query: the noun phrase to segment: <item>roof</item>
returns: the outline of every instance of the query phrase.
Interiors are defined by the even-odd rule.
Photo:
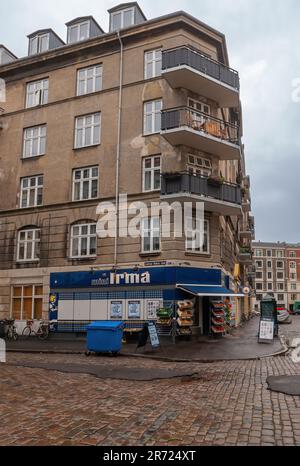
[[[100,25],[98,23],[92,15],[88,15],[90,16],[86,16],[78,17],[64,24],[67,26],[67,27],[72,25],[75,24],[85,21],[91,20],[96,24],[103,34],[104,34],[104,32]]]
[[[0,50],[1,48],[3,49],[10,55],[15,58],[18,59],[18,57],[10,51],[7,47],[2,44],[0,44]]]
[[[128,3],[123,3],[119,4],[112,8],[108,10],[109,13],[113,13],[113,12],[129,8],[134,7],[138,8],[142,15],[146,22],[147,20],[147,19],[140,7],[138,3],[139,2],[130,2]]]
[[[29,39],[37,35],[42,34],[51,33],[55,35],[59,40],[61,43],[65,45],[65,43],[55,32],[52,28],[47,28],[49,29],[41,29],[34,32],[26,36],[29,38]]]

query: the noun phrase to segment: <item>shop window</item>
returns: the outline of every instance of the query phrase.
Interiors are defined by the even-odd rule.
[[[161,130],[161,117],[162,103],[162,99],[148,102],[144,103],[144,135],[159,133]]]
[[[48,98],[49,80],[47,79],[37,81],[33,82],[27,84],[26,93],[26,108],[29,108],[41,105],[44,105],[48,103]]]
[[[40,252],[40,229],[35,228],[34,230],[30,228],[19,231],[18,237],[17,256],[17,262],[30,262],[39,260]]]
[[[151,218],[147,218],[143,219],[142,224],[142,253],[155,253],[160,251],[160,228],[161,230],[160,221],[160,217],[153,217]]]
[[[89,167],[87,168],[77,169],[73,171],[73,201],[79,201],[83,200],[94,199],[98,197],[98,184],[99,172],[98,167]]]
[[[42,175],[36,176],[24,178],[21,181],[21,186],[20,207],[22,208],[26,208],[30,207],[41,206],[43,202],[43,177]]]
[[[71,258],[82,258],[95,257],[97,252],[97,246],[96,223],[90,223],[88,224],[76,224],[71,227]]]
[[[77,74],[77,95],[79,96],[96,92],[102,90],[102,65],[94,66],[79,70]]]
[[[23,144],[23,158],[27,158],[39,156],[44,155],[46,151],[46,125],[43,125],[24,129]]]
[[[159,50],[156,50],[145,52],[145,79],[149,79],[160,76],[161,75],[162,65],[162,53],[161,49],[157,49]]]
[[[77,117],[75,121],[75,149],[87,147],[100,144],[101,124],[101,113],[100,112],[82,117]]]
[[[18,320],[28,320],[32,319],[41,320],[42,318],[43,296],[43,289],[42,285],[24,285],[20,286],[14,286],[12,290],[12,310],[11,315],[13,319]]]
[[[161,186],[161,156],[156,156],[154,157],[148,157],[144,158],[143,163],[143,188],[144,192],[147,192],[160,190]]]

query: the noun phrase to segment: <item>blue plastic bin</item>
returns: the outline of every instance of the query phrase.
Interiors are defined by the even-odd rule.
[[[87,328],[87,348],[89,352],[102,353],[118,353],[121,351],[124,325],[124,323],[119,321],[100,321],[90,324]]]

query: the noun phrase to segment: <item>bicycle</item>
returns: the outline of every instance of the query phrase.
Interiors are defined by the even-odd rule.
[[[22,333],[22,336],[26,338],[26,339],[30,337],[33,334],[39,338],[41,340],[45,340],[49,337],[50,329],[50,323],[46,323],[45,321],[41,321],[39,322],[39,326],[37,330],[34,330],[33,326],[34,324],[34,320],[29,320],[28,319],[27,324]]]
[[[9,341],[17,341],[18,339],[18,334],[15,325],[15,320],[4,319],[4,323],[7,328],[5,332],[5,338]]]

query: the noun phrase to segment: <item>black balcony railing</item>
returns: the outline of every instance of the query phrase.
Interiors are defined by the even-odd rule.
[[[162,131],[172,130],[177,128],[188,127],[204,135],[209,135],[224,141],[239,145],[240,138],[239,137],[239,127],[224,121],[188,107],[177,107],[177,108],[162,110],[162,126],[161,124]]]
[[[190,67],[235,89],[239,90],[240,86],[239,81],[239,76],[238,72],[221,63],[214,60],[206,56],[192,47],[183,46],[163,51],[162,56],[162,69],[164,70],[185,65]]]
[[[201,196],[239,205],[240,207],[242,200],[241,189],[239,186],[225,182],[217,186],[210,183],[210,179],[207,177],[199,175],[195,176],[186,172],[178,172],[180,173],[162,174],[161,192],[161,196],[181,194],[187,193]]]

